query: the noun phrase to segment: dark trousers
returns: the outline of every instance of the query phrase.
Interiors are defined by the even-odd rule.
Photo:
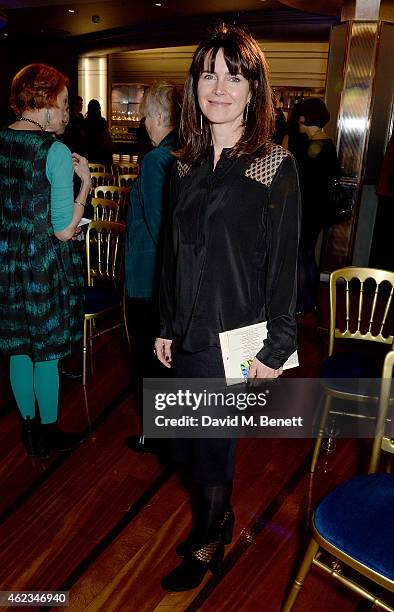
[[[203,486],[211,486],[223,484],[233,479],[235,458],[236,439],[201,439],[177,439],[170,441],[174,460],[181,464],[190,474],[194,482]],[[178,342],[174,341],[172,345],[172,369],[174,378],[224,378],[224,370],[220,348],[210,347],[196,353],[189,353],[181,349]]]
[[[127,309],[128,325],[130,337],[132,354],[132,370],[137,408],[142,416],[143,378],[163,378],[168,376],[168,369],[163,366],[158,360],[154,354],[154,342],[157,335],[158,321],[158,312],[156,304],[154,300],[150,298],[127,298]]]

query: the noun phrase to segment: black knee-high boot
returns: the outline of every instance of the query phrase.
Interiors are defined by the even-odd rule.
[[[43,457],[45,453],[44,453],[41,442],[41,438],[40,423],[39,419],[35,417],[33,419],[29,417],[22,420],[22,440],[25,446],[27,454],[32,457]]]
[[[232,488],[232,482],[230,481],[219,485],[204,487],[200,489],[201,508],[196,527],[187,541],[187,547],[184,558],[179,566],[163,578],[162,586],[165,590],[174,591],[183,591],[195,588],[200,584],[209,568],[215,573],[219,571],[224,552],[225,535],[225,515],[230,512],[230,500]]]
[[[192,550],[196,541],[198,541],[199,534],[198,533],[199,518],[200,514],[204,510],[201,508],[201,499],[202,495],[197,496],[196,503],[200,505],[195,508],[192,515],[195,517],[195,526],[186,539],[177,546],[176,550],[177,556],[183,556],[187,554],[189,550]],[[231,543],[233,533],[235,516],[229,500],[225,508],[223,518],[220,525],[223,543],[227,545]],[[232,483],[231,481],[225,485],[229,485],[230,489],[226,494],[230,501],[232,489]]]

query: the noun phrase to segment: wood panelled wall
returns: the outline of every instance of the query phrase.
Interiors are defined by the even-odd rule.
[[[328,48],[328,42],[265,42],[260,44],[266,55],[270,68],[272,86],[290,86],[302,88],[311,87],[324,88],[327,68]],[[196,46],[181,46],[116,53],[109,55],[109,76],[112,84],[129,83],[138,83],[151,84],[154,80],[169,79],[178,84],[183,84]]]

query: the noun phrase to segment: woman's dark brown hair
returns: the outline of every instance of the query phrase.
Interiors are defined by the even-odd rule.
[[[30,110],[53,107],[57,105],[57,97],[64,88],[68,86],[69,81],[67,77],[53,67],[42,64],[30,64],[21,69],[15,76],[12,82],[11,90],[10,105],[15,114],[19,116],[26,110]]]
[[[209,62],[209,71],[214,71],[216,56],[219,50],[223,49],[224,56],[230,75],[242,74],[249,82],[251,95],[247,119],[244,123],[244,132],[230,154],[231,158],[243,155],[253,158],[260,151],[272,134],[275,120],[271,89],[269,83],[269,72],[265,58],[256,40],[240,28],[222,25],[213,32],[208,40],[200,44],[194,55],[185,86],[180,129],[182,148],[178,153],[178,157],[190,164],[198,162],[202,157],[211,143],[211,135],[208,122],[203,117],[201,130],[201,112],[198,104],[197,91],[198,80],[201,74],[206,68],[207,57]]]
[[[323,100],[316,98],[308,98],[299,105],[299,116],[304,116],[304,125],[309,126],[317,126],[323,128],[328,122],[330,118],[330,114]]]

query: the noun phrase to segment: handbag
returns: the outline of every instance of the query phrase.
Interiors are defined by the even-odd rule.
[[[343,185],[338,177],[334,177],[329,180],[327,191],[327,217],[326,221],[328,225],[332,225],[342,223],[348,221],[352,215],[352,199],[351,195],[344,184]]]

